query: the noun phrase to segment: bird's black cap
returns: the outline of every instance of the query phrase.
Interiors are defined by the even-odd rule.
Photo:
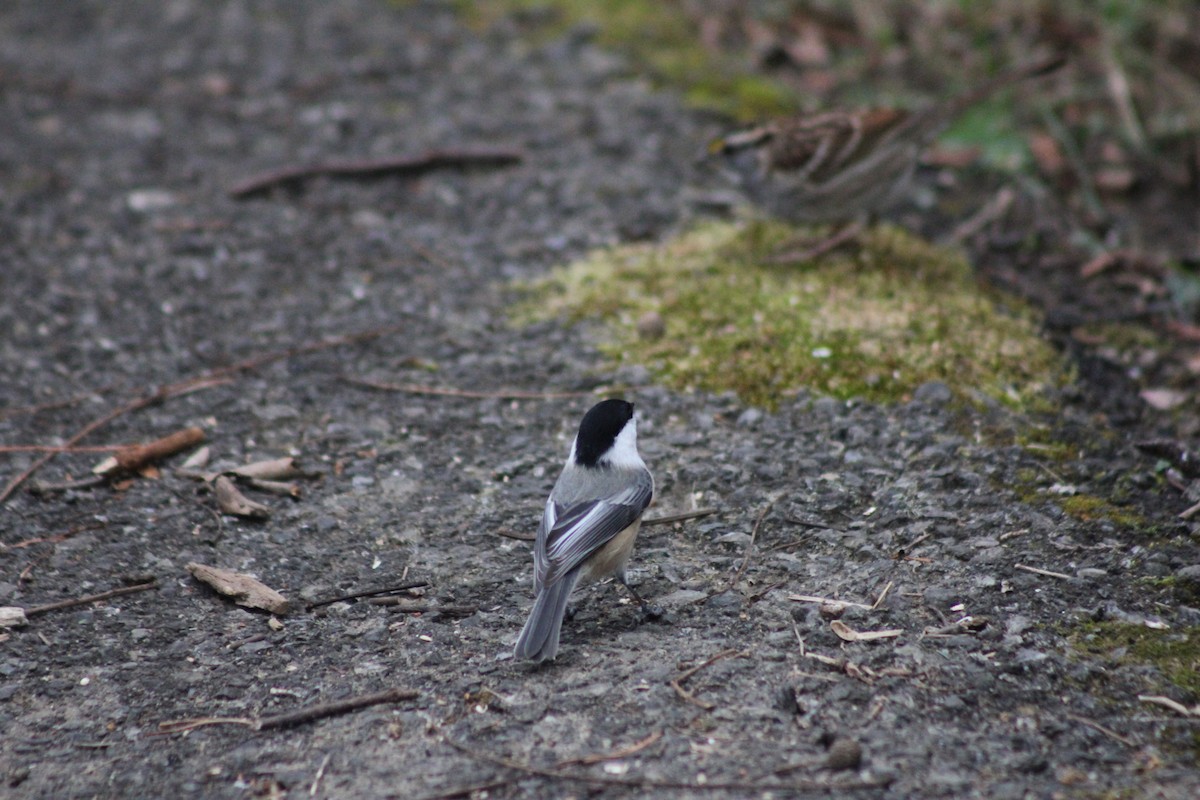
[[[634,404],[621,399],[608,399],[599,403],[589,410],[582,420],[576,440],[575,453],[575,462],[582,466],[595,466],[600,458],[610,449],[621,432],[634,415]]]

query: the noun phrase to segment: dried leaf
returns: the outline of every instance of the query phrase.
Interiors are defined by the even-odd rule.
[[[281,615],[288,613],[290,609],[290,602],[279,593],[263,584],[253,577],[232,571],[191,562],[185,567],[198,580],[208,585],[220,594],[230,597],[238,604],[246,607],[260,609]]]
[[[23,608],[14,606],[0,607],[0,627],[19,627],[27,624],[27,620],[25,612]]]
[[[840,638],[845,641],[870,641],[880,639],[899,637],[904,632],[899,629],[860,632],[854,630],[839,620],[833,620],[830,624],[831,629]]]
[[[1189,394],[1183,391],[1163,388],[1153,388],[1140,391],[1140,396],[1148,405],[1157,410],[1168,411],[1181,405],[1189,399]]]
[[[304,477],[304,472],[297,466],[295,457],[281,458],[251,463],[225,472],[244,478],[266,480],[285,480],[293,478]]]
[[[254,519],[267,519],[270,515],[270,509],[263,505],[248,499],[240,492],[229,477],[221,474],[214,482],[214,492],[221,512]]]
[[[207,445],[199,448],[195,451],[185,460],[181,466],[182,469],[191,470],[202,470],[209,462],[211,455],[211,449]]]

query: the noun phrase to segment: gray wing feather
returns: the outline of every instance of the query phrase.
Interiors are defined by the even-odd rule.
[[[651,501],[653,493],[653,482],[648,472],[623,491],[607,498],[576,503],[564,509],[558,509],[552,526],[539,539],[537,551],[543,551],[546,569],[542,574],[542,586],[548,586],[574,570],[596,550],[637,520]],[[538,573],[538,556],[535,552],[535,581]]]

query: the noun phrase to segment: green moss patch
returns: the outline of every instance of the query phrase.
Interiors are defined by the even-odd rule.
[[[1107,658],[1120,664],[1131,665],[1150,664],[1157,668],[1168,681],[1196,697],[1200,695],[1200,634],[1193,630],[1176,631],[1152,629],[1141,625],[1117,622],[1103,622],[1085,624],[1069,637],[1073,647],[1082,652]]]
[[[1062,359],[1039,335],[1032,313],[1018,303],[990,294],[975,281],[969,266],[958,253],[933,246],[896,228],[880,227],[866,232],[861,247],[848,254],[830,254],[816,263],[776,265],[766,263],[797,231],[774,221],[743,224],[711,223],[664,244],[626,246],[600,251],[533,284],[516,317],[531,320],[559,317],[603,323],[603,351],[619,363],[643,363],[673,387],[715,391],[734,390],[745,402],[771,407],[790,392],[805,389],[842,398],[855,396],[877,401],[900,400],[925,381],[942,381],[964,394],[978,392],[1021,406],[1066,377]],[[662,323],[637,329],[648,316]]]

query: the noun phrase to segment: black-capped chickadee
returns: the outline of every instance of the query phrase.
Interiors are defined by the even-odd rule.
[[[555,658],[568,599],[578,581],[597,580],[611,574],[628,589],[644,608],[645,602],[625,581],[625,569],[640,527],[642,514],[653,498],[654,479],[637,451],[634,404],[618,399],[608,399],[594,406],[583,418],[564,467],[548,498],[534,544],[534,575],[535,603],[514,648],[516,657],[541,661]]]

